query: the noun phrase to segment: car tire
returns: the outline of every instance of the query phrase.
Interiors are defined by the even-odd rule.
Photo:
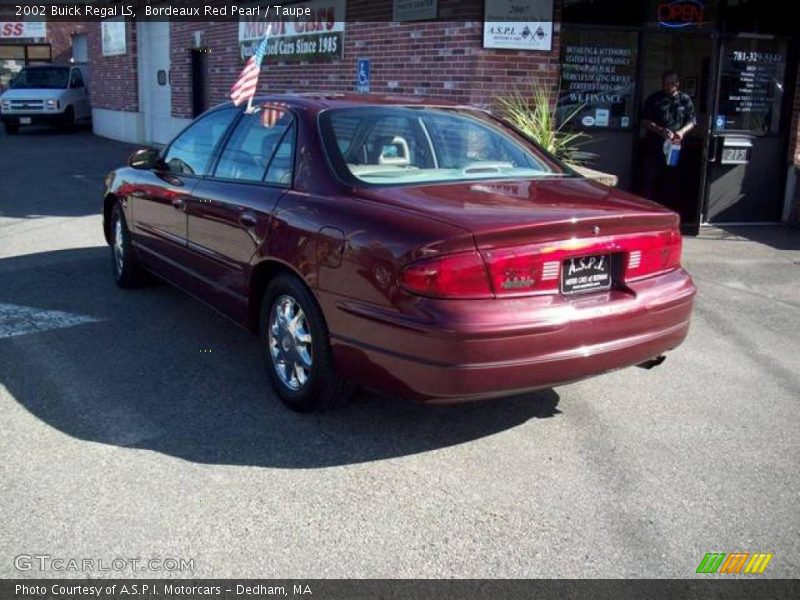
[[[289,274],[277,275],[269,284],[262,297],[259,326],[262,353],[273,389],[286,406],[295,412],[307,412],[328,410],[342,406],[349,401],[355,388],[353,384],[339,377],[335,370],[328,331],[322,312],[310,290],[299,278]]]
[[[8,135],[14,135],[18,133],[20,127],[19,123],[4,122],[4,126],[5,130]]]
[[[130,239],[130,234],[121,205],[117,202],[112,209],[111,218],[111,229],[110,234],[112,271],[116,284],[123,288],[136,288],[146,283],[149,279],[136,254]]]

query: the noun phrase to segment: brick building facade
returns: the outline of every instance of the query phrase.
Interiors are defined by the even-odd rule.
[[[576,40],[611,39],[611,46],[630,44],[630,95],[620,120],[621,105],[599,110],[580,122],[591,140],[587,147],[597,155],[592,166],[618,175],[621,187],[635,191],[640,168],[640,112],[645,97],[659,87],[660,73],[669,66],[683,71],[699,110],[699,125],[685,145],[681,195],[689,199],[677,209],[685,222],[772,221],[800,217],[800,186],[794,185],[800,162],[800,86],[797,34],[781,31],[780,20],[773,15],[762,18],[763,9],[756,0],[693,0],[679,12],[673,9],[689,0],[554,0],[552,4],[552,39],[548,50],[488,49],[483,36],[487,22],[485,0],[434,0],[436,20],[393,21],[393,10],[401,0],[313,0],[313,5],[334,4],[346,15],[341,52],[331,60],[266,61],[260,74],[259,93],[354,91],[357,60],[364,58],[371,62],[370,92],[442,98],[492,108],[499,97],[540,85],[557,95],[565,87],[566,46]],[[137,143],[165,143],[203,109],[224,102],[243,65],[240,22],[232,20],[174,22],[128,21],[116,29],[122,51],[109,52],[104,47],[104,23],[85,23],[90,65],[94,128],[97,134]],[[738,132],[753,143],[753,165],[725,165],[722,147],[735,136],[738,121],[735,114],[727,127],[713,125],[720,118],[722,85],[713,83],[737,37],[748,40],[745,49],[755,56],[779,55],[785,68],[780,95],[770,108],[787,113],[772,121],[771,130]],[[53,34],[54,60],[61,50],[64,27]],[[737,194],[752,198],[731,208],[724,205]],[[661,22],[666,11],[688,22]],[[721,189],[721,182],[733,179],[739,188]],[[777,34],[770,36],[772,24],[778,23]],[[604,72],[596,69],[599,82]]]

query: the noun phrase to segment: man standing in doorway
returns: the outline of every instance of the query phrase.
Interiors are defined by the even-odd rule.
[[[644,197],[676,208],[679,201],[675,196],[678,185],[676,167],[667,166],[664,145],[668,140],[679,144],[690,130],[696,125],[696,117],[695,108],[690,96],[679,89],[680,81],[678,73],[670,69],[662,75],[662,90],[650,95],[646,100],[644,106],[642,124],[646,131],[642,169],[642,181],[641,192]]]

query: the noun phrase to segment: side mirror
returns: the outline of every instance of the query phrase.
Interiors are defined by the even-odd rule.
[[[130,157],[129,160],[129,166],[135,169],[146,170],[154,169],[160,166],[161,164],[160,154],[158,150],[149,148],[136,150]]]

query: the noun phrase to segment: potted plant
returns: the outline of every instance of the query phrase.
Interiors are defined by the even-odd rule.
[[[498,98],[497,105],[499,114],[523,133],[549,152],[581,174],[611,186],[616,185],[618,178],[614,175],[589,169],[585,165],[594,155],[579,148],[589,140],[589,136],[582,132],[569,130],[565,127],[585,106],[579,106],[570,112],[558,124],[551,100],[551,95],[545,87],[534,83],[529,94],[525,95],[517,91],[510,95]]]

